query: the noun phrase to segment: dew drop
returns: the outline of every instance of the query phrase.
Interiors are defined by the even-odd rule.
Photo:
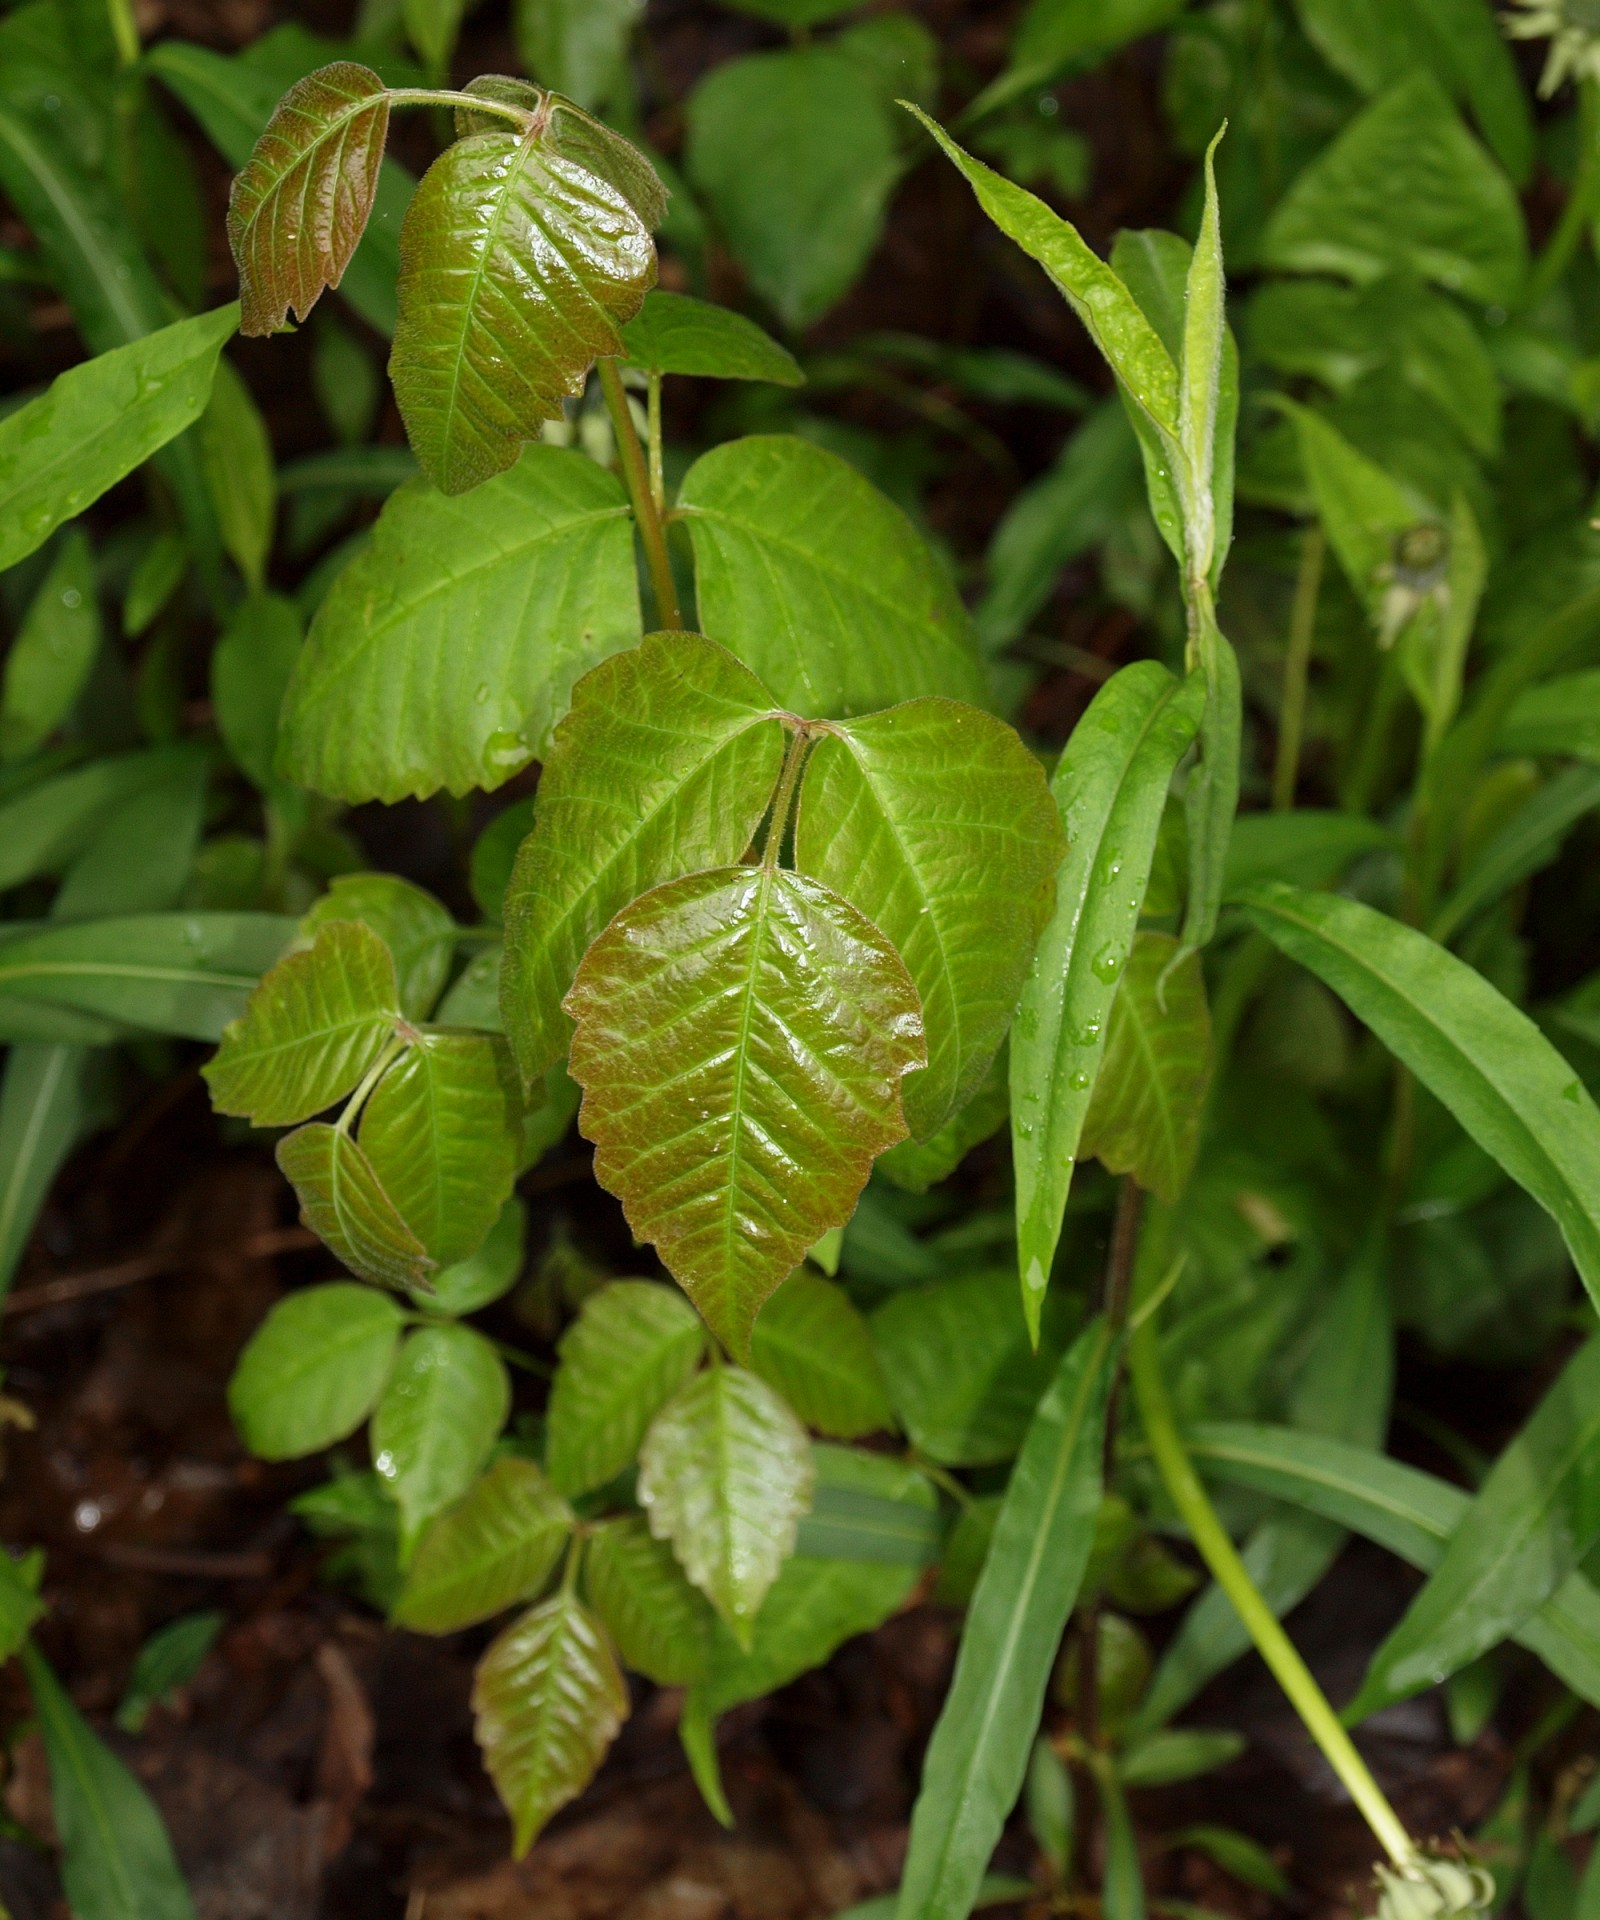
[[[1109,985],[1119,977],[1123,964],[1123,954],[1114,947],[1106,947],[1091,962],[1091,970],[1100,981]]]
[[[1087,1090],[1091,1083],[1091,1077],[1088,1072],[1080,1070],[1069,1077],[1069,1086],[1073,1089],[1079,1091]]]

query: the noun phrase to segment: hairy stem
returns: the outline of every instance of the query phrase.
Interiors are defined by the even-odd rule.
[[[387,91],[390,106],[430,105],[454,108],[464,106],[475,112],[497,115],[522,129],[528,128],[535,118],[528,109],[484,95],[475,94],[444,88],[392,88]]]
[[[1272,806],[1278,811],[1293,807],[1303,736],[1308,677],[1327,539],[1318,521],[1305,534],[1290,619],[1282,704],[1272,785]]]
[[[602,358],[597,363],[602,389],[614,429],[623,475],[643,544],[656,604],[656,622],[659,629],[680,630],[683,626],[664,528],[644,456],[615,358]]]
[[[763,863],[768,869],[776,868],[803,762],[813,738],[803,725],[796,730],[791,740],[775,794],[762,855]]]

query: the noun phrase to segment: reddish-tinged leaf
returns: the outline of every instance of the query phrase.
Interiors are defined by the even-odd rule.
[[[315,1121],[283,1137],[275,1151],[279,1167],[294,1187],[301,1204],[303,1220],[351,1271],[372,1282],[397,1288],[426,1287],[435,1264],[396,1209],[358,1143],[331,1125]]]

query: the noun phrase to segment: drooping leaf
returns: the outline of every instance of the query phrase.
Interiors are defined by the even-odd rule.
[[[203,1069],[218,1111],[245,1115],[261,1126],[293,1124],[327,1108],[353,1090],[393,1036],[401,1014],[394,962],[385,943],[361,921],[341,919],[320,927],[311,946],[286,957],[265,976],[241,1017],[226,1029],[216,1056]]]
[[[9,1287],[54,1177],[79,1139],[106,1116],[99,1055],[78,1045],[35,1042],[11,1045],[0,1078],[0,1298]]]
[[[685,1686],[706,1678],[715,1617],[705,1599],[686,1579],[668,1543],[655,1539],[642,1516],[628,1515],[604,1521],[589,1536],[583,1562],[584,1594],[610,1634],[626,1666],[662,1686]]]
[[[452,915],[431,893],[391,873],[369,872],[335,876],[326,894],[316,901],[301,920],[302,932],[312,936],[332,920],[360,920],[383,941],[395,963],[401,1012],[410,1020],[426,1019],[449,972],[457,931]]]
[[[559,726],[541,777],[533,830],[518,854],[505,900],[507,946],[501,981],[505,1024],[525,1080],[532,1081],[565,1053],[572,1025],[560,1006],[586,949],[615,914],[649,887],[678,873],[724,864],[744,854],[769,803],[781,762],[784,732],[764,686],[729,654],[696,634],[659,634],[593,668],[574,689],[572,710]]]
[[[350,1436],[370,1414],[388,1377],[402,1328],[402,1312],[388,1295],[352,1283],[338,1282],[292,1292],[274,1306],[247,1343],[228,1386],[229,1409],[247,1447],[260,1458],[275,1460],[302,1457]]]
[[[689,1378],[705,1350],[702,1324],[672,1289],[645,1281],[615,1281],[592,1294],[560,1342],[560,1360],[548,1407],[547,1463],[557,1489],[573,1497],[605,1484],[632,1462],[651,1420]]]
[[[921,999],[929,1065],[905,1089],[906,1118],[915,1137],[926,1140],[972,1098],[1005,1035],[1038,937],[1051,908],[1055,875],[1065,849],[1059,820],[1039,765],[1011,729],[980,711],[943,699],[925,699],[842,725],[822,736],[809,754],[795,825],[795,864],[844,896],[886,934],[907,966]]]
[[[280,710],[303,640],[303,624],[293,601],[274,593],[250,595],[235,612],[214,648],[211,663],[212,700],[220,733],[235,762],[261,792],[269,792],[274,785]]]
[[[1103,1049],[1111,1004],[1136,931],[1171,775],[1195,736],[1204,689],[1197,678],[1181,685],[1154,663],[1139,663],[1118,673],[1097,695],[1074,731],[1051,784],[1069,842],[1057,879],[1055,913],[1039,944],[1017,1013],[1011,1041],[1012,1142],[1016,1169],[1019,1268],[1030,1326],[1036,1328],[1060,1232],[1070,1178]]]
[[[844,900],[807,876],[764,866],[715,869],[658,887],[622,911],[588,951],[565,1005],[577,1021],[570,1072],[586,1090],[579,1125],[596,1146],[596,1177],[621,1199],[635,1233],[651,1240],[719,1338],[743,1358],[758,1307],[827,1230],[848,1220],[875,1155],[904,1135],[899,1082],[926,1059],[915,987],[884,936]]]
[[[93,552],[83,531],[75,529],[64,537],[6,654],[0,689],[0,764],[26,757],[41,747],[74,707],[93,666],[102,639]]]
[[[789,387],[803,385],[805,375],[792,355],[744,315],[688,296],[657,289],[648,294],[638,315],[621,329],[627,362],[645,372],[768,382]]]
[[[775,697],[809,718],[868,713],[929,693],[985,703],[985,690],[967,613],[943,569],[901,510],[837,456],[795,436],[753,435],[715,447],[692,466],[680,490],[677,510],[694,547],[700,628],[749,665]]]
[[[284,704],[279,768],[286,777],[332,797],[390,800],[499,785],[544,750],[576,679],[592,665],[640,637],[639,601],[628,512],[621,483],[582,454],[535,446],[507,473],[457,503],[418,480],[398,490],[381,513],[370,544],[343,570],[318,610]]]
[[[282,328],[291,309],[303,321],[325,287],[337,287],[362,236],[376,194],[389,117],[388,93],[376,74],[352,61],[337,61],[298,81],[279,103],[244,169],[235,177],[230,196],[227,234],[241,278],[241,331],[248,335],[270,334]]]
[[[998,1517],[994,1540],[969,1609],[951,1687],[927,1751],[897,1912],[906,1920],[959,1920],[968,1912],[1000,1831],[1020,1792],[1052,1662],[1091,1552],[1101,1499],[1105,1412],[1115,1346],[1103,1323],[1095,1322],[1070,1349],[1032,1422]]]
[[[456,1505],[440,1515],[422,1537],[391,1615],[395,1623],[421,1632],[446,1633],[486,1620],[518,1603],[538,1597],[571,1535],[575,1517],[534,1462],[509,1456],[495,1462]]]
[[[703,1592],[742,1645],[749,1646],[751,1630],[774,1579],[793,1550],[798,1520],[809,1504],[815,1479],[810,1444],[796,1417],[762,1380],[743,1370],[721,1363],[694,1377],[654,1418],[640,1452],[639,1497],[655,1537],[668,1540],[690,1581]]]
[[[314,1121],[283,1137],[276,1150],[277,1165],[295,1188],[303,1219],[347,1268],[366,1280],[398,1289],[425,1287],[434,1262],[394,1207],[356,1141],[332,1126]]]
[[[563,1591],[528,1613],[499,1636],[479,1662],[472,1695],[476,1735],[488,1770],[513,1821],[513,1855],[521,1858],[548,1819],[586,1787],[629,1711],[627,1690],[601,1626],[574,1596]]]
[[[510,1411],[510,1389],[505,1367],[489,1340],[464,1325],[425,1326],[407,1337],[372,1418],[371,1437],[373,1464],[400,1509],[402,1563],[409,1558],[429,1521],[459,1498],[474,1483]]]
[[[852,1438],[889,1427],[894,1421],[868,1326],[844,1290],[805,1267],[798,1267],[766,1302],[751,1332],[751,1369],[774,1386],[807,1425],[837,1437]]]

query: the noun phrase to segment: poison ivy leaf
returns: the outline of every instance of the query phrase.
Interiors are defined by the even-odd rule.
[[[373,1464],[400,1509],[402,1564],[411,1556],[427,1523],[467,1491],[483,1467],[509,1413],[510,1389],[505,1367],[490,1341],[468,1327],[453,1324],[426,1326],[408,1336],[380,1399],[370,1427]]]
[[[650,374],[674,374],[768,382],[789,387],[803,385],[805,376],[795,358],[746,316],[688,296],[657,289],[648,293],[639,314],[621,330],[628,363]]]
[[[635,1233],[651,1240],[719,1338],[742,1358],[758,1307],[826,1231],[848,1219],[875,1155],[904,1135],[900,1079],[926,1060],[915,987],[885,937],[851,905],[806,876],[763,866],[715,869],[658,887],[619,913],[587,953],[565,1005],[577,1021],[570,1072],[586,1091],[579,1124],[596,1146],[596,1177],[621,1199]]]
[[[211,396],[197,429],[200,457],[225,549],[238,565],[252,594],[261,592],[276,519],[277,484],[268,429],[243,379],[224,356],[218,361]]]
[[[459,1503],[435,1520],[422,1538],[391,1615],[396,1624],[429,1633],[447,1633],[488,1619],[513,1605],[536,1597],[553,1571],[572,1532],[575,1517],[534,1462],[508,1456],[495,1462],[472,1486]]]
[[[1600,1298],[1600,1114],[1577,1076],[1530,1020],[1471,968],[1417,932],[1355,901],[1266,882],[1241,897],[1252,922],[1288,955],[1322,979],[1452,1113],[1470,1136],[1546,1209],[1560,1227],[1582,1280]]]
[[[318,611],[284,705],[280,772],[301,785],[347,800],[423,798],[443,787],[454,793],[497,786],[544,750],[576,679],[599,660],[638,641],[640,620],[631,526],[622,486],[614,477],[579,453],[534,446],[511,471],[476,491],[470,502],[449,501],[420,480],[402,488],[386,503],[369,545],[343,569]]]
[[[366,1280],[398,1289],[424,1287],[433,1264],[423,1246],[398,1213],[356,1142],[330,1125],[312,1122],[283,1137],[276,1150],[277,1165],[295,1188],[303,1219],[346,1267]]]
[[[228,1387],[229,1410],[246,1446],[261,1459],[280,1460],[305,1456],[350,1436],[371,1413],[390,1371],[402,1326],[402,1313],[391,1298],[368,1287],[341,1282],[291,1292],[274,1306],[244,1348]]]
[[[414,1294],[418,1304],[454,1318],[463,1318],[502,1297],[514,1286],[522,1271],[526,1238],[527,1208],[514,1193],[505,1203],[487,1236],[471,1255],[432,1274],[428,1291]]]
[[[401,1019],[394,963],[384,942],[367,926],[356,920],[337,920],[320,928],[311,947],[289,955],[265,976],[241,1018],[227,1028],[217,1054],[203,1069],[218,1111],[245,1115],[261,1126],[288,1125],[324,1110],[350,1092],[376,1061]]]
[[[280,594],[262,593],[247,598],[230,619],[213,652],[211,663],[211,690],[218,727],[234,761],[261,792],[270,792],[275,784],[274,766],[281,708],[303,641],[303,625],[294,603]]]
[[[453,917],[433,895],[393,874],[370,872],[335,876],[327,891],[301,919],[302,933],[314,937],[331,921],[360,921],[386,945],[395,964],[401,1013],[410,1020],[424,1019],[431,1010],[449,972],[457,930]]]
[[[339,285],[372,210],[387,132],[389,108],[387,92],[377,75],[353,62],[339,60],[297,82],[282,99],[231,190],[227,232],[241,279],[241,330],[248,335],[270,334],[283,326],[290,309],[303,321],[325,287]]]
[[[507,948],[501,976],[504,1021],[525,1080],[530,1082],[565,1053],[572,1026],[561,1005],[586,949],[615,914],[649,887],[676,874],[735,861],[747,850],[771,798],[783,755],[783,730],[764,686],[729,654],[695,634],[659,634],[595,667],[574,689],[572,710],[558,728],[541,776],[533,831],[520,850],[505,898]]]
[[[810,1503],[815,1478],[810,1443],[795,1416],[762,1380],[743,1370],[720,1363],[691,1379],[653,1420],[640,1452],[639,1495],[655,1537],[668,1540],[690,1581],[703,1592],[742,1645],[749,1646],[751,1630],[772,1583],[793,1550],[798,1520]]]
[[[1510,184],[1467,131],[1436,80],[1428,73],[1414,73],[1365,109],[1294,181],[1269,220],[1261,240],[1261,263],[1294,272],[1329,272],[1363,284],[1402,268],[1483,304],[1513,304],[1526,271],[1527,248],[1520,209]]]
[[[879,1158],[874,1171],[905,1191],[922,1194],[952,1173],[972,1149],[987,1140],[1005,1124],[1009,1109],[1009,1063],[1006,1049],[1002,1047],[979,1090],[942,1128],[924,1143],[907,1138]]]
[[[939,1558],[945,1527],[937,1494],[925,1473],[910,1463],[851,1448],[822,1444],[813,1447],[817,1481],[810,1511],[802,1517],[797,1531],[796,1556],[902,1567],[926,1567]]]
[[[877,1356],[867,1325],[842,1288],[801,1266],[769,1297],[755,1323],[751,1339],[751,1369],[777,1389],[808,1427],[843,1438],[852,1438],[893,1426],[893,1420]]]
[[[755,435],[727,442],[698,459],[680,488],[678,514],[687,527],[695,554],[697,599],[702,630],[746,661],[776,697],[810,718],[869,713],[929,693],[984,703],[986,695],[968,616],[946,574],[902,512],[841,458],[796,437]]]
[[[669,1544],[655,1539],[642,1516],[629,1515],[602,1522],[589,1536],[582,1564],[585,1596],[611,1636],[626,1666],[662,1686],[684,1686],[704,1679],[709,1671],[714,1614],[701,1594],[685,1579]]]
[[[221,346],[238,325],[237,307],[230,305],[134,339],[59,375],[46,392],[0,419],[0,571],[15,564],[198,418],[207,403]]]
[[[673,1289],[647,1282],[617,1280],[591,1295],[560,1342],[560,1364],[552,1387],[547,1418],[547,1462],[553,1482],[564,1493],[575,1496],[606,1484],[632,1462],[649,1423],[692,1374],[704,1351],[704,1332],[699,1321]]]
[[[466,1258],[483,1242],[509,1195],[519,1164],[521,1107],[508,1050],[498,1037],[473,1033],[425,1031],[383,1075],[362,1113],[359,1142],[374,1172],[403,1219],[437,1265],[448,1266]]]
[[[1200,956],[1165,935],[1145,932],[1136,935],[1109,1017],[1105,1047],[1080,1138],[1080,1154],[1098,1158],[1113,1174],[1129,1174],[1167,1203],[1175,1205],[1193,1167],[1212,1064],[1211,1029]]]
[[[1019,1006],[1011,1041],[1012,1140],[1016,1171],[1019,1264],[1028,1323],[1035,1331],[1061,1228],[1070,1177],[1101,1059],[1111,1004],[1135,934],[1171,776],[1195,736],[1204,690],[1198,676],[1181,685],[1152,661],[1123,669],[1101,689],[1076,727],[1051,784],[1069,843],[1057,880],[1055,913],[1042,938]]]
[[[86,536],[75,528],[64,537],[6,654],[0,690],[0,763],[21,759],[36,751],[66,718],[77,701],[100,649],[101,631],[94,558]]]
[[[636,314],[657,272],[649,228],[621,188],[545,140],[542,120],[532,118],[523,130],[477,133],[448,147],[422,178],[401,235],[400,316],[389,368],[409,439],[425,472],[445,494],[459,494],[512,465],[544,420],[560,417],[563,398],[580,392],[595,358],[623,352],[618,326]]]
[[[734,59],[713,67],[687,101],[686,168],[753,283],[792,330],[810,325],[838,301],[866,265],[881,236],[886,208],[901,167],[889,108],[869,70],[834,47],[808,46]]]
[[[541,82],[591,111],[606,105],[624,80],[628,39],[644,12],[644,0],[514,0],[513,21],[518,51],[525,68]]]
[[[548,1819],[586,1787],[629,1711],[628,1691],[599,1623],[575,1597],[563,1591],[522,1617],[494,1641],[479,1664],[472,1694],[476,1736],[490,1774],[513,1821],[513,1854],[520,1859]]]
[[[997,1520],[994,1540],[970,1606],[951,1687],[927,1752],[902,1882],[899,1913],[921,1920],[959,1920],[966,1915],[1004,1824],[1020,1792],[1051,1666],[1090,1556],[1101,1499],[1106,1406],[1116,1348],[1104,1324],[1096,1321],[1068,1351],[1031,1424]]]

